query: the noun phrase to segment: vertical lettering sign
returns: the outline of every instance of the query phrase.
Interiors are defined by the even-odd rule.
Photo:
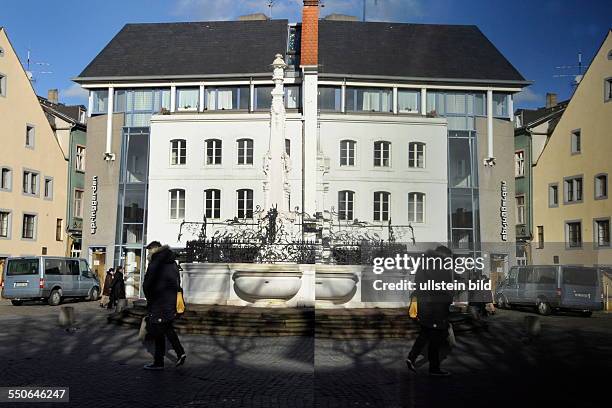
[[[501,196],[500,209],[501,229],[500,236],[502,241],[506,242],[508,238],[508,224],[507,201],[507,185],[506,181],[501,181]]]
[[[91,205],[90,228],[91,235],[95,235],[97,231],[97,220],[98,198],[98,176],[93,176],[92,181],[92,192]]]

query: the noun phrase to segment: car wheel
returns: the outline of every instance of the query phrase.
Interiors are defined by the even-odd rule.
[[[23,303],[23,301],[21,300],[11,300],[12,305],[17,306],[21,306]]]
[[[99,290],[97,287],[93,287],[90,291],[89,295],[87,299],[90,301],[95,301],[99,299]]]
[[[581,313],[581,316],[586,317],[591,317],[592,315],[592,311],[585,311]]]
[[[544,315],[548,315],[551,313],[551,309],[550,305],[546,302],[542,300],[540,300],[537,306],[538,312],[539,314]]]
[[[50,295],[47,301],[49,305],[54,306],[58,306],[61,302],[61,294],[59,290],[58,289],[54,289],[50,294]]]

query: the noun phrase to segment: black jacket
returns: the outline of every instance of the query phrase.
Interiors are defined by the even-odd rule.
[[[160,323],[172,320],[176,317],[176,311],[177,293],[180,287],[180,277],[175,254],[168,246],[163,246],[152,251],[151,257],[143,283],[143,290],[147,301],[148,315],[151,323]]]
[[[126,295],[125,284],[124,280],[123,273],[119,272],[116,272],[113,277],[110,287],[110,298],[114,301],[121,299],[126,299]]]
[[[417,318],[420,325],[433,329],[448,330],[449,326],[449,322],[450,306],[453,300],[452,292],[439,290],[419,290],[418,285],[415,295],[417,299]],[[418,271],[415,277],[416,284],[419,285],[428,281],[438,282],[450,282],[451,280],[449,271],[436,269],[431,269],[427,270],[422,270]],[[435,257],[440,255],[430,253],[428,256]]]

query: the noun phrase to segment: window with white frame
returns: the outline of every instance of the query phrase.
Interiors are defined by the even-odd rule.
[[[352,140],[342,140],[340,143],[340,166],[355,166],[355,150],[356,142]]]
[[[508,117],[508,94],[496,93],[494,91],[492,100],[493,110],[493,116],[498,117]]]
[[[222,141],[218,139],[209,139],[205,141],[206,151],[206,158],[205,163],[208,165],[218,165],[222,164]]]
[[[83,203],[84,191],[79,189],[75,189],[74,193],[73,204],[73,211],[74,217],[79,218],[83,218]]]
[[[525,224],[525,196],[517,196],[515,200],[516,200],[516,212],[517,216],[516,223],[519,224]]]
[[[397,95],[398,113],[419,113],[420,109],[420,90],[399,89]]]
[[[571,222],[566,222],[566,232],[567,246],[571,248],[577,248],[582,246],[581,225],[581,221],[573,221]]]
[[[559,202],[558,188],[558,184],[554,183],[556,184],[550,184],[548,193],[549,199],[549,207],[554,207],[558,206]]]
[[[23,214],[22,231],[22,239],[35,239],[36,217],[36,215],[32,214]]]
[[[288,155],[286,156],[291,156],[291,140],[289,139],[285,139],[285,153]]]
[[[581,202],[583,198],[583,178],[580,176],[573,177],[565,178],[564,186],[565,190],[565,203],[572,203]]]
[[[297,85],[289,85],[284,87],[285,95],[285,107],[288,109],[296,109],[300,108],[301,104],[301,98],[300,93],[301,87]]]
[[[208,189],[204,191],[205,208],[205,212],[206,218],[211,219],[220,219],[221,195],[221,191],[218,189]]]
[[[425,168],[425,144],[420,142],[410,142],[409,145],[409,149],[408,166],[411,168]]]
[[[344,191],[338,191],[338,216],[340,220],[353,220],[354,198],[354,192],[346,190]]]
[[[239,219],[253,219],[253,190],[249,189],[241,189],[237,191],[237,215]]]
[[[10,230],[10,223],[9,221],[10,213],[6,211],[0,211],[0,238],[9,238]]]
[[[6,96],[6,91],[7,87],[6,80],[6,76],[2,74],[0,74],[0,96]]]
[[[175,139],[170,141],[171,154],[170,159],[171,165],[186,165],[186,140],[182,139]]]
[[[250,86],[239,86],[235,87],[205,87],[206,103],[206,110],[248,110],[250,103]]]
[[[0,190],[5,190],[10,191],[12,188],[12,172],[10,168],[6,167],[2,167],[0,170]]]
[[[108,114],[108,90],[106,89],[104,90],[97,90],[91,91],[92,105],[92,114]]]
[[[346,87],[346,112],[392,112],[392,90],[384,88],[374,88]]]
[[[390,155],[391,143],[384,141],[378,141],[374,143],[374,167],[390,167]]]
[[[77,145],[76,147],[75,162],[75,168],[77,171],[84,172],[86,168],[85,167],[86,151],[86,147],[81,145]]]
[[[595,220],[595,224],[596,244],[597,247],[610,247],[610,219],[601,219],[599,220]]]
[[[515,177],[524,177],[525,173],[525,162],[524,151],[520,150],[515,152]]]
[[[389,217],[390,193],[386,192],[379,191],[374,193],[374,206],[373,217],[374,221],[388,221]]]
[[[571,153],[573,154],[577,154],[581,153],[581,131],[579,130],[574,130],[571,134]]]
[[[199,87],[192,87],[188,88],[176,88],[176,109],[180,111],[193,111],[198,110],[199,106]]]
[[[275,86],[255,86],[254,103],[254,110],[269,110],[271,106],[272,101],[272,97],[271,93]]]
[[[608,197],[608,178],[607,174],[599,174],[595,176],[595,199],[604,199]]]
[[[170,199],[169,212],[169,216],[171,220],[177,220],[185,218],[185,190],[181,189],[173,189],[169,191]]]
[[[425,219],[425,194],[423,193],[413,192],[408,194],[408,221],[416,223],[423,223]]]
[[[25,145],[26,147],[33,148],[35,143],[35,127],[32,125],[26,125],[25,140]]]
[[[336,111],[336,112],[341,110],[341,103],[342,95],[340,87],[328,86],[318,86],[318,106],[321,111]]]
[[[252,139],[240,139],[237,141],[238,153],[238,165],[252,165],[253,161],[254,143]]]
[[[53,179],[49,177],[45,177],[44,180],[43,195],[45,199],[52,199],[53,197]]]
[[[23,194],[36,195],[38,194],[39,178],[39,174],[35,172],[31,171],[23,171]]]

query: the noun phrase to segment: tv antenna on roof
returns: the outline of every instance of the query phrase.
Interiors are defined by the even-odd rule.
[[[31,59],[31,50],[32,49],[28,48],[27,53],[26,70],[26,74],[28,78],[32,83],[36,82],[36,78],[33,74],[51,74],[54,72],[45,70],[39,71],[33,71],[30,66],[33,65],[43,67],[49,67],[51,64],[44,62],[33,62]]]
[[[583,77],[583,73],[588,67],[588,65],[582,65],[582,52],[578,52],[577,61],[577,65],[566,65],[556,66],[555,69],[559,70],[563,73],[553,75],[553,78],[573,77],[573,81],[569,84],[574,88],[579,84]],[[575,69],[577,70],[577,74],[572,74],[564,70],[573,70]]]
[[[276,0],[268,0],[269,14],[269,18],[272,19],[272,11],[275,1]]]
[[[366,22],[367,10],[367,1],[369,0],[363,0],[362,20],[362,21]],[[374,5],[378,5],[378,0],[374,0]]]

